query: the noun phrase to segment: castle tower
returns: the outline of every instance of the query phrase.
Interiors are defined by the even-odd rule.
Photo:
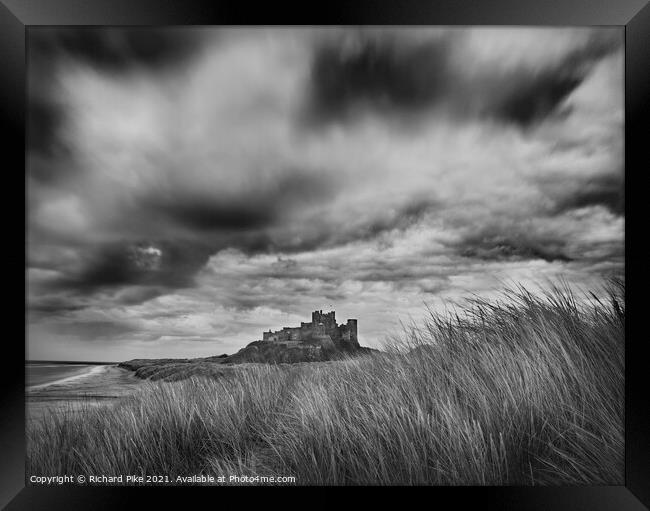
[[[350,341],[356,345],[358,345],[357,328],[357,319],[348,319],[347,322],[348,331],[350,332]]]
[[[312,323],[314,326],[320,324],[318,323],[322,323],[328,328],[336,328],[335,310],[324,314],[321,309],[316,311],[312,312]]]

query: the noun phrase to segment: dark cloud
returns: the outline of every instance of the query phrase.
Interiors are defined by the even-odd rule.
[[[387,208],[380,212],[366,215],[365,212],[358,216],[351,218],[343,225],[333,225],[328,219],[316,218],[310,220],[307,231],[305,229],[297,240],[292,238],[276,240],[269,238],[265,239],[266,243],[260,245],[260,251],[272,252],[279,251],[291,254],[306,251],[310,251],[341,246],[354,242],[375,240],[383,244],[390,244],[390,236],[386,236],[393,231],[404,231],[441,206],[435,199],[423,199],[413,198],[411,203],[393,208]]]
[[[127,71],[139,67],[155,70],[162,69],[178,64],[191,55],[200,43],[200,31],[183,28],[166,27],[162,28],[136,27],[123,28],[107,27],[44,28],[32,27],[29,31],[30,52],[52,58],[66,57],[75,59],[108,71]]]
[[[575,209],[591,206],[601,206],[607,209],[612,213],[616,215],[623,216],[625,206],[623,176],[619,174],[612,174],[595,177],[578,184],[571,194],[559,193],[555,200],[553,212],[559,214]]]
[[[76,321],[73,323],[53,323],[48,326],[52,332],[60,335],[77,337],[85,341],[108,340],[130,333],[137,332],[139,329],[130,323],[117,321],[87,320],[85,321]]]
[[[492,69],[481,70],[469,83],[459,70],[472,62],[461,62],[453,48],[462,41],[450,36],[418,42],[382,33],[357,37],[352,44],[346,39],[329,41],[316,48],[311,74],[309,120],[321,122],[351,119],[364,109],[390,115],[399,114],[423,114],[435,106],[442,106],[445,113],[462,120],[478,116],[527,128],[555,113],[562,101],[584,81],[597,62],[622,46],[620,34],[606,31],[593,36],[584,44],[570,51],[556,62],[539,66],[532,62],[507,71]]]
[[[510,232],[504,235],[503,231],[511,229],[488,228],[467,236],[460,242],[455,245],[457,253],[464,257],[490,261],[509,261],[541,259],[550,262],[556,261],[567,262],[573,260],[567,253],[567,241],[561,237],[554,238],[533,232],[524,233]]]
[[[50,154],[55,149],[56,141],[56,132],[63,119],[63,112],[53,104],[42,101],[32,99],[29,103],[27,114],[27,150]]]
[[[123,286],[150,286],[154,288],[182,288],[194,285],[194,276],[206,263],[212,251],[210,247],[191,242],[156,241],[151,243],[145,242],[134,244],[112,244],[86,250],[84,261],[79,269],[68,273],[62,278],[53,283],[54,287],[73,289],[82,292],[92,292],[99,289]],[[143,298],[140,293],[133,298],[136,302]]]
[[[28,311],[30,315],[45,316],[50,316],[63,314],[71,312],[75,312],[84,309],[85,305],[80,303],[76,303],[69,298],[71,297],[55,296],[38,297],[38,296],[30,300],[28,306]]]
[[[276,209],[265,207],[259,204],[236,201],[225,202],[217,198],[213,199],[202,198],[194,201],[189,200],[167,201],[155,199],[153,203],[154,207],[175,221],[184,226],[201,231],[222,230],[256,229],[266,227],[272,224],[275,219]]]
[[[26,145],[28,161],[27,170],[30,176],[40,182],[50,183],[62,173],[67,173],[69,166],[56,165],[70,154],[70,149],[61,138],[61,130],[66,120],[66,112],[52,95],[50,88],[55,81],[52,73],[54,68],[51,62],[34,62],[34,58],[29,60],[27,105],[26,112]]]
[[[311,73],[311,97],[310,114],[315,120],[328,121],[346,117],[360,107],[392,111],[405,111],[414,113],[435,103],[446,94],[449,85],[448,64],[450,46],[449,37],[425,42],[409,43],[386,34],[379,36],[360,36],[352,43],[343,44],[339,41],[327,41],[316,48]]]
[[[620,34],[606,31],[588,39],[586,44],[567,53],[559,62],[539,68],[522,68],[487,79],[485,91],[491,95],[484,100],[483,114],[507,122],[526,128],[556,112],[560,104],[585,80],[596,63],[619,48],[621,44]]]
[[[347,242],[357,240],[373,239],[384,233],[394,230],[405,230],[422,219],[427,214],[433,210],[441,206],[438,202],[433,199],[426,199],[420,200],[414,199],[412,202],[396,209],[393,213],[380,218],[374,218],[370,222],[361,225],[351,233],[348,234],[344,240],[339,241]]]
[[[91,305],[107,301],[117,305],[126,306],[138,305],[162,295],[169,293],[170,287],[151,285],[135,285],[125,284],[117,287],[113,286],[94,286],[90,283],[81,283],[80,279],[68,276],[53,281],[45,285],[32,284],[31,294],[26,307],[26,311],[31,320],[67,317],[72,314],[85,310]],[[92,296],[88,296],[91,290],[96,294]]]
[[[546,200],[540,211],[544,214],[552,216],[561,215],[576,209],[594,206],[601,206],[616,216],[623,216],[625,204],[624,197],[624,174],[622,170],[616,170],[606,173],[601,173],[587,177],[579,176],[560,176],[555,173],[537,176],[532,180],[541,193],[545,196]]]
[[[235,231],[239,232],[267,228],[276,223],[281,215],[288,212],[293,208],[328,200],[335,191],[335,183],[329,180],[326,172],[309,174],[296,170],[290,170],[270,183],[251,182],[250,187],[238,193],[209,195],[189,194],[171,191],[148,196],[143,199],[143,205],[188,229],[199,231]],[[250,237],[245,237],[244,248],[255,249],[255,242],[251,243]],[[262,246],[267,246],[267,240],[263,235],[260,240]]]
[[[169,290],[161,286],[130,286],[118,292],[115,298],[117,303],[124,305],[138,305],[164,294]]]
[[[509,84],[513,87],[501,98],[497,99],[493,105],[487,107],[488,114],[494,116],[498,119],[516,124],[523,127],[527,127],[545,118],[555,111],[559,104],[584,80],[584,76],[571,69],[564,70],[550,69],[542,72],[538,75],[525,75],[514,78]]]

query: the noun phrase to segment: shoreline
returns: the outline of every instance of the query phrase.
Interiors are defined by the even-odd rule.
[[[90,406],[94,407],[114,403],[132,394],[143,385],[144,381],[136,377],[132,372],[114,365],[97,365],[84,368],[79,373],[70,375],[45,383],[25,387],[26,415],[28,422],[32,423],[52,414],[65,414],[78,411]]]
[[[110,365],[105,366],[103,365],[99,365],[95,366],[92,366],[80,373],[64,377],[59,379],[44,383],[33,385],[26,385],[26,392],[48,389],[46,388],[60,385],[65,385],[71,382],[85,379],[89,377],[96,376],[106,372]],[[66,364],[61,364],[61,366],[68,365]]]

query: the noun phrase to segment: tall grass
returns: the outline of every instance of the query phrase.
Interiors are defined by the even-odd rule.
[[[557,286],[539,296],[520,288],[507,290],[500,301],[475,299],[451,314],[431,314],[423,324],[412,326],[383,353],[333,363],[284,366],[254,366],[214,379],[196,377],[173,383],[155,382],[113,407],[92,408],[79,413],[50,415],[28,431],[28,475],[92,474],[247,475],[294,475],[298,484],[430,484],[453,485],[484,484],[623,484],[624,340],[624,287],[620,284],[610,286],[608,300],[578,300],[567,287]]]

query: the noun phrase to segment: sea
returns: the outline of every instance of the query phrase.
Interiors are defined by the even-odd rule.
[[[26,388],[25,392],[26,402],[26,418],[28,422],[39,420],[48,414],[78,413],[82,408],[86,407],[110,405],[138,390],[143,384],[143,380],[136,377],[133,372],[119,367],[113,363],[37,362],[26,362]]]

